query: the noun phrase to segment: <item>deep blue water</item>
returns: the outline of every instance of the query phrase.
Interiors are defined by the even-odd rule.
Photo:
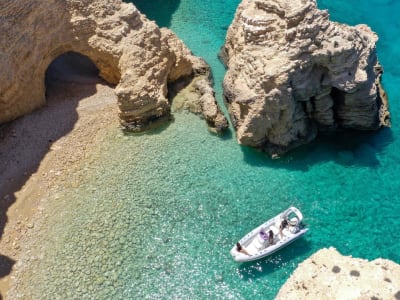
[[[61,187],[51,208],[55,217],[48,220],[48,228],[42,244],[43,260],[31,264],[34,268],[26,288],[36,286],[30,293],[43,299],[198,299],[272,299],[299,263],[321,248],[334,246],[343,254],[372,260],[381,257],[400,263],[400,240],[398,236],[400,203],[400,163],[399,125],[400,43],[397,39],[400,35],[400,1],[319,1],[319,7],[330,9],[331,19],[348,24],[367,23],[379,34],[378,54],[385,71],[383,81],[389,96],[393,127],[373,133],[350,133],[321,137],[311,144],[291,153],[279,160],[271,160],[263,154],[237,144],[233,135],[220,138],[207,133],[205,122],[190,114],[176,114],[174,123],[156,131],[141,135],[125,135],[117,129],[112,129],[95,162],[82,168],[80,175],[85,179],[78,188]],[[217,95],[221,102],[224,68],[216,56],[224,41],[226,30],[232,19],[238,1],[216,0],[149,1],[137,0],[138,7],[151,18],[175,31],[197,55],[204,57],[212,67]],[[270,258],[247,264],[237,264],[230,258],[229,249],[242,235],[290,205],[300,208],[310,229],[306,236]]]

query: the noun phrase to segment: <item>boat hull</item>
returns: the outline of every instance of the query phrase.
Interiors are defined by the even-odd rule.
[[[273,254],[287,246],[303,236],[308,230],[308,228],[306,228],[306,229],[286,242],[285,242],[281,244],[276,247],[271,246],[264,251],[260,251],[259,253],[249,256],[240,252],[236,251],[236,246],[233,247],[230,252],[233,258],[236,262],[245,262],[254,261],[262,258],[267,257]]]
[[[301,212],[296,207],[289,207],[289,208],[254,229],[243,237],[239,242],[243,250],[238,252],[236,245],[231,249],[230,253],[235,261],[242,262],[254,261],[270,255],[282,249],[303,236],[309,229],[303,226],[302,221],[303,217]],[[266,232],[272,232],[271,238],[266,239]],[[282,223],[285,219],[286,225],[282,228]]]

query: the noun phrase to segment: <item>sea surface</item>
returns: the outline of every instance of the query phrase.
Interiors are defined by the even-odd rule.
[[[319,7],[329,10],[332,20],[349,24],[367,23],[379,36],[378,55],[384,69],[383,83],[389,96],[393,127],[373,133],[351,133],[320,137],[316,141],[277,160],[272,160],[262,153],[237,144],[233,132],[222,138],[209,134],[204,121],[189,113],[176,113],[174,122],[158,130],[139,135],[126,134],[115,128],[111,128],[95,159],[88,163],[75,175],[82,179],[77,188],[61,187],[48,204],[52,212],[35,245],[41,252],[41,259],[29,262],[32,268],[20,290],[35,299],[273,299],[298,264],[321,248],[333,246],[343,254],[370,260],[381,257],[400,263],[400,217],[400,129],[399,125],[400,95],[400,1],[380,0],[319,0]],[[217,56],[239,0],[202,0],[162,1],[136,0],[139,9],[160,25],[170,27],[198,55],[204,57],[212,67],[217,97],[222,104],[221,82],[225,71]],[[304,214],[306,223],[310,229],[306,236],[273,256],[252,263],[238,264],[230,257],[229,250],[244,234],[290,205],[298,207]]]

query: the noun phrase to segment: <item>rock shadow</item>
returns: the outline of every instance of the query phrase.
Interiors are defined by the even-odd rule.
[[[15,263],[15,261],[6,256],[0,254],[0,278],[2,278],[8,276],[11,272],[12,268]],[[2,295],[0,292],[0,300],[3,300]]]
[[[96,83],[106,84],[98,75],[99,71],[87,57],[73,52],[68,52],[55,59],[48,68],[44,80],[46,87],[46,105],[32,113],[8,123],[0,125],[0,240],[3,235],[5,227],[8,221],[7,212],[9,208],[16,200],[15,193],[20,190],[32,174],[36,172],[43,158],[49,151],[52,143],[64,136],[72,130],[78,118],[77,107],[80,100],[96,93]],[[8,275],[11,270],[12,260],[0,254],[0,278]]]
[[[2,278],[6,276],[10,273],[12,268],[15,263],[15,261],[11,259],[6,256],[0,255],[0,278]],[[1,294],[0,296],[1,298]]]
[[[159,27],[170,27],[171,23],[172,16],[179,6],[181,0],[150,0],[152,1],[146,0],[123,0],[126,2],[130,2],[134,4],[138,8],[140,12],[144,14],[151,20],[155,21]]]
[[[375,132],[346,131],[326,134],[319,134],[315,140],[308,144],[291,151],[277,159],[272,159],[265,153],[249,147],[242,146],[242,150],[245,162],[253,166],[277,168],[283,168],[293,170],[307,171],[310,166],[324,162],[332,161],[344,166],[357,166],[374,168],[379,167],[380,163],[377,154],[381,153],[386,147],[394,141],[393,133],[390,128],[385,127]]]

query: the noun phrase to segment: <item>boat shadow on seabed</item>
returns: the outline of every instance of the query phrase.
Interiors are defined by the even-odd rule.
[[[292,244],[276,253],[264,258],[257,261],[248,262],[240,264],[238,268],[238,273],[241,278],[246,281],[254,280],[265,276],[272,273],[281,268],[284,267],[288,269],[288,273],[292,272],[300,261],[298,261],[299,257],[303,257],[311,251],[310,243],[307,239],[303,237]]]

